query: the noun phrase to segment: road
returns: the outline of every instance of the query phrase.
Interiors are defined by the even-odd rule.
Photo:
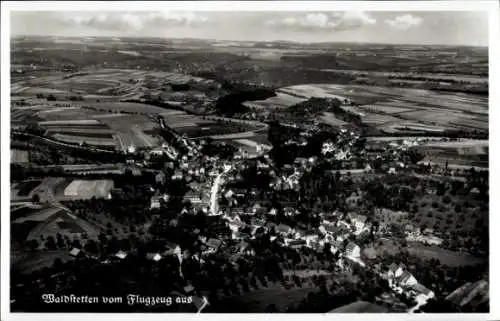
[[[211,190],[210,207],[210,211],[211,215],[218,215],[218,195],[221,183],[222,183],[222,176],[224,175],[231,170],[231,166],[228,166],[224,168],[223,172],[217,175],[212,186]]]
[[[108,153],[115,153],[117,152],[113,150],[113,151],[105,149],[101,149],[93,147],[94,148],[88,148],[88,147],[71,144],[65,143],[60,141],[47,138],[48,137],[39,136],[31,134],[23,133],[24,134],[29,136],[32,137],[44,140],[51,143],[62,146],[80,149],[91,151],[103,152]]]

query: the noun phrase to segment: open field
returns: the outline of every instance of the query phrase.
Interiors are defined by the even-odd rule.
[[[11,253],[12,270],[28,275],[34,272],[42,269],[46,267],[50,267],[54,264],[54,260],[59,259],[65,262],[75,259],[68,253],[70,252],[63,250],[61,251],[46,251],[42,252],[38,251],[35,252]]]
[[[13,233],[15,239],[20,242],[27,240],[36,239],[40,241],[41,234],[45,237],[51,236],[56,237],[57,233],[71,237],[81,236],[85,233],[90,237],[98,237],[99,229],[91,224],[75,216],[67,209],[61,206],[53,205],[26,205],[22,207],[11,211],[12,225]]]
[[[95,137],[75,135],[71,134],[72,135],[64,134],[57,133],[52,135],[53,138],[59,141],[67,143],[76,144],[84,143],[91,146],[102,147],[112,147],[116,146],[116,141],[113,139],[97,138]]]
[[[319,118],[320,121],[326,124],[331,126],[338,127],[343,126],[348,124],[348,123],[340,119],[336,118],[334,114],[330,112],[323,112],[323,113]]]
[[[38,224],[29,234],[27,238],[28,240],[33,239],[38,239],[42,234],[46,237],[50,235],[54,237],[59,233],[73,237],[77,235],[82,236],[83,234],[87,234],[89,238],[96,238],[100,232],[98,228],[83,220],[64,210],[60,210]]]
[[[405,248],[410,254],[427,259],[436,259],[440,260],[441,264],[451,266],[474,265],[484,263],[485,259],[473,256],[469,254],[450,251],[434,246],[430,246],[419,243],[412,242],[408,242],[408,246]],[[385,251],[390,255],[396,255],[401,251],[401,247],[391,240],[383,238],[376,241],[374,246],[377,256],[383,256]],[[383,245],[378,244],[379,242]]]
[[[17,206],[11,206],[10,212],[11,216],[10,218],[12,222],[13,221],[28,216],[44,208],[44,205],[35,205],[32,203],[26,203],[23,205]]]
[[[306,84],[302,85],[298,85],[287,87],[281,88],[276,92],[280,93],[285,94],[299,98],[304,99],[309,99],[313,97],[321,98],[336,99],[343,101],[347,98],[346,93],[339,84],[339,86],[335,85],[311,84]]]
[[[424,245],[420,243],[412,243],[408,245],[408,250],[411,254],[428,259],[437,259],[444,265],[453,266],[474,265],[484,263],[486,262],[486,259],[481,258],[466,254],[450,251],[434,246],[430,246]]]
[[[11,190],[11,200],[16,201],[20,200],[31,199],[35,194],[39,196],[41,202],[50,201],[55,201],[81,199],[87,199],[92,197],[101,198],[107,198],[111,189],[113,188],[113,182],[109,180],[76,180],[72,178],[52,177],[48,177],[42,180],[35,180],[18,183],[13,183]],[[70,167],[73,172],[80,172],[100,170],[104,172],[116,170],[124,171],[116,165],[102,166],[96,166],[95,168],[91,165],[77,165],[74,167]]]
[[[245,106],[250,107],[261,108],[265,109],[278,108],[287,108],[291,106],[295,105],[308,99],[302,98],[284,93],[285,92],[277,92],[275,96],[264,100],[250,101],[244,103]]]
[[[29,151],[24,150],[12,149],[10,152],[11,164],[29,163]]]
[[[237,297],[225,300],[225,304],[226,304],[240,308],[245,310],[238,312],[257,313],[262,313],[269,304],[275,304],[278,311],[283,311],[291,304],[296,304],[303,300],[311,292],[316,288],[304,286],[300,288],[285,289],[281,284],[276,284],[274,285],[269,285],[268,287],[256,290],[249,293],[245,293]]]
[[[74,105],[77,105],[87,107],[100,111],[103,111],[109,113],[117,113],[121,112],[134,113],[144,113],[153,115],[158,114],[165,112],[165,108],[163,108],[147,104],[136,103],[128,102],[94,102],[84,103],[80,102]]]

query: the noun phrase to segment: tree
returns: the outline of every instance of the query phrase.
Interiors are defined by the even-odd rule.
[[[34,194],[32,197],[32,201],[33,203],[37,203],[40,202],[40,198],[39,194]]]
[[[39,242],[35,239],[33,239],[29,241],[28,240],[27,245],[30,249],[32,251],[36,250],[39,246]]]
[[[85,251],[91,253],[97,253],[99,252],[99,248],[97,242],[94,240],[91,239],[87,241],[84,247]]]
[[[53,236],[48,236],[46,241],[45,243],[45,247],[50,250],[55,250],[57,247],[56,242]]]
[[[266,308],[264,312],[269,313],[275,313],[279,312],[275,304],[269,304]]]

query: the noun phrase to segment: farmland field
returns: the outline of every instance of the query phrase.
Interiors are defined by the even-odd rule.
[[[39,206],[35,206],[23,205],[23,206],[16,208],[11,208],[11,221],[15,221],[16,219],[25,217],[30,215],[38,211],[43,207]]]
[[[59,209],[43,219],[34,229],[30,231],[27,237],[28,240],[33,239],[37,239],[42,235],[55,237],[59,233],[73,237],[85,233],[91,238],[97,236],[99,232],[98,228],[79,218],[67,211],[62,209]]]
[[[441,264],[450,266],[473,265],[484,263],[485,259],[473,256],[468,254],[450,251],[434,246],[430,246],[414,242],[408,242],[408,246],[405,248],[410,254],[427,259],[436,259],[440,260]],[[383,255],[385,251],[390,255],[396,255],[402,250],[394,241],[387,239],[380,239],[376,242],[381,242],[378,244],[373,246],[378,256]]]
[[[91,131],[85,132],[70,130],[62,130],[56,132],[64,136],[68,136],[81,137],[82,141],[87,139],[87,137],[91,139],[96,138],[109,139],[113,139],[113,137],[112,133],[92,132]],[[51,131],[48,133],[52,134],[55,132]]]
[[[151,105],[138,103],[126,102],[100,102],[84,103],[80,102],[74,105],[82,106],[86,106],[111,113],[127,112],[132,113],[136,113],[159,114],[165,112],[165,108],[163,108]]]
[[[323,113],[319,118],[320,121],[324,123],[335,127],[347,125],[348,123],[340,119],[336,118],[334,114],[330,112],[323,112]]]
[[[306,98],[302,98],[284,93],[285,92],[277,92],[275,96],[264,100],[250,101],[243,104],[246,106],[251,107],[264,108],[266,109],[271,108],[286,108],[297,104],[306,100]]]
[[[24,150],[12,149],[10,152],[11,162],[12,164],[27,163],[29,162],[29,151]]]
[[[275,304],[279,311],[284,311],[290,304],[299,302],[303,299],[306,298],[309,293],[315,290],[315,288],[304,286],[300,288],[285,289],[281,284],[274,284],[262,289],[256,290],[231,299],[225,300],[225,304],[236,307],[236,309],[245,309],[237,311],[239,312],[258,313],[264,311],[269,304]]]
[[[28,275],[34,272],[42,269],[46,267],[52,267],[55,259],[60,259],[64,262],[66,262],[74,259],[69,253],[68,251],[50,251],[42,252],[36,251],[38,252],[30,252],[16,253],[12,252],[11,256],[12,264],[12,269],[21,273]]]
[[[486,260],[482,258],[477,257],[467,254],[449,251],[435,246],[430,246],[424,245],[420,243],[409,243],[408,249],[409,253],[421,257],[428,259],[437,259],[444,265],[452,266],[473,265],[480,264],[486,262]]]
[[[67,143],[76,144],[84,143],[88,145],[106,147],[112,147],[116,146],[116,141],[113,139],[102,139],[93,137],[83,136],[76,136],[72,134],[70,135],[55,133],[57,134],[53,134],[53,138],[59,141]]]
[[[280,88],[278,92],[302,98],[316,97],[321,98],[336,98],[342,101],[345,99],[354,101],[358,105],[356,113],[363,114],[362,118],[363,122],[379,128],[390,133],[398,133],[405,132],[400,127],[408,126],[410,130],[427,131],[440,131],[458,128],[488,130],[488,102],[487,98],[475,95],[461,94],[452,95],[428,90],[370,86],[352,85],[305,84]],[[326,123],[328,119],[324,115],[321,120]],[[345,107],[353,112],[354,107]],[[414,121],[407,124],[400,124],[406,121]],[[391,122],[396,124],[387,124]]]

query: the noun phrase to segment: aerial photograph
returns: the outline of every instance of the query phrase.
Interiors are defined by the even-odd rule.
[[[9,303],[11,313],[404,313],[489,313],[489,98],[488,11],[93,11],[11,11],[10,16],[10,201]]]

